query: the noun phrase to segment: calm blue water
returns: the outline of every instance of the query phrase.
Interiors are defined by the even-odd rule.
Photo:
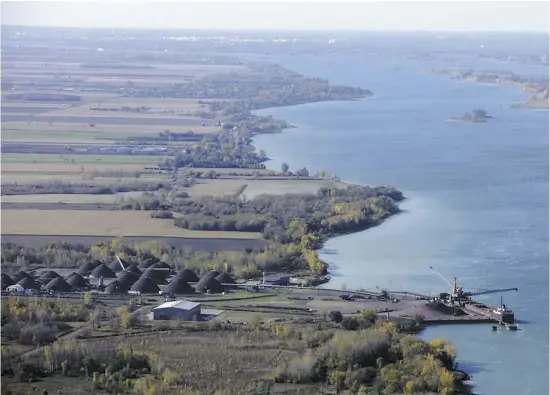
[[[335,59],[305,57],[277,60],[283,65],[296,71],[325,78],[337,83],[366,87],[375,93],[375,97],[353,102],[330,102],[264,110],[258,112],[284,119],[298,127],[277,135],[258,136],[255,140],[257,148],[266,150],[272,161],[269,166],[278,169],[284,160],[294,169],[305,166],[312,171],[327,169],[347,181],[371,185],[392,185],[403,191],[408,199],[401,205],[405,212],[376,228],[330,240],[321,252],[322,258],[329,262],[335,285],[371,288],[375,286],[435,293],[448,290],[446,284],[428,268],[432,266],[449,278],[456,275],[464,288],[495,288],[518,287],[520,291],[503,294],[505,302],[515,310],[521,331],[492,333],[489,325],[432,327],[422,336],[450,338],[458,348],[460,366],[473,374],[473,383],[480,394],[548,394],[548,111],[510,109],[509,105],[526,100],[525,94],[514,88],[467,83],[422,73],[429,67],[443,67],[447,65],[364,58],[358,56]],[[495,118],[484,124],[452,123],[446,119],[481,107]],[[488,303],[499,304],[500,294],[479,297]]]

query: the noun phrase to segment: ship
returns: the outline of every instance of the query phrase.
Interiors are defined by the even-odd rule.
[[[502,296],[501,299],[501,303],[500,307],[499,307],[492,309],[491,314],[494,319],[500,322],[511,324],[513,324],[515,320],[515,316],[514,311],[509,308],[504,304],[502,302]]]
[[[513,311],[504,304],[501,296],[501,302],[499,307],[492,307],[471,299],[473,296],[512,291],[518,291],[518,288],[490,289],[484,289],[473,292],[466,292],[458,284],[457,278],[455,276],[451,284],[451,293],[440,293],[438,297],[434,298],[428,305],[448,314],[459,315],[464,312],[476,315],[481,315],[503,324],[513,324],[515,320],[515,315]],[[444,277],[436,271],[443,279]]]

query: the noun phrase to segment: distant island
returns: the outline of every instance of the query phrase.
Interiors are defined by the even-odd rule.
[[[512,106],[515,108],[520,108],[543,109],[549,109],[549,89],[547,88],[541,93],[532,95],[527,102],[519,104]]]
[[[547,78],[527,78],[519,76],[507,71],[494,71],[490,70],[486,71],[461,70],[455,69],[429,69],[428,72],[432,74],[446,75],[454,79],[459,79],[472,82],[495,84],[519,87],[525,92],[531,93],[530,99],[524,103],[513,105],[512,108],[524,108],[549,109],[548,95],[549,83]]]
[[[459,117],[452,117],[451,120],[455,121],[468,122],[472,122],[477,123],[482,122],[486,122],[486,120],[492,118],[492,116],[488,116],[486,111],[484,110],[478,109],[474,109],[474,110]]]

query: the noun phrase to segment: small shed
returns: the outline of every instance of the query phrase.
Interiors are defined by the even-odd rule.
[[[177,319],[185,321],[197,321],[201,311],[201,307],[200,303],[193,302],[182,300],[177,300],[164,303],[153,309],[153,318],[156,320],[166,320]]]
[[[6,290],[9,292],[24,292],[24,290],[25,290],[23,286],[19,284],[16,284],[8,286]]]

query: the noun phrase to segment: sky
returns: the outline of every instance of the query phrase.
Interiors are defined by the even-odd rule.
[[[2,1],[2,25],[99,27],[132,28],[266,30],[348,30],[393,31],[525,31],[548,32],[550,3],[546,1],[531,2],[527,1],[434,1],[430,2],[408,1],[404,2],[394,1],[242,1],[135,1],[131,2],[101,1]]]

